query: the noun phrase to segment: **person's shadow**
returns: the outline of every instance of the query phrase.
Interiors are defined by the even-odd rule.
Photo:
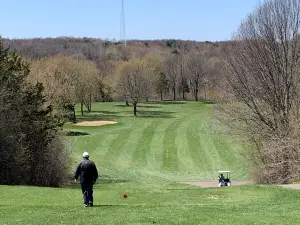
[[[118,204],[114,205],[110,204],[104,204],[100,205],[95,205],[92,207],[89,208],[97,207],[95,208],[102,207],[118,207],[123,206],[121,207],[127,206],[129,205],[123,204]]]

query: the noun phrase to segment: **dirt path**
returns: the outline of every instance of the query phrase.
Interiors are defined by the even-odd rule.
[[[217,187],[218,184],[217,181],[213,180],[200,180],[198,181],[184,181],[180,183],[182,183],[197,186],[204,188],[208,188]],[[293,189],[300,190],[300,184],[287,184],[285,185],[278,185],[278,186],[290,189]],[[249,181],[235,180],[237,181],[232,181],[232,186],[238,186],[247,184],[251,184],[253,182]]]
[[[279,186],[287,188],[292,189],[300,190],[300,184],[287,184],[285,185],[277,185]]]
[[[181,182],[181,183],[197,186],[204,188],[206,188],[217,187],[218,183],[216,180],[204,180],[200,181],[187,181]],[[238,186],[242,185],[249,184],[252,182],[250,181],[245,181],[235,180],[237,181],[232,181],[232,186]]]

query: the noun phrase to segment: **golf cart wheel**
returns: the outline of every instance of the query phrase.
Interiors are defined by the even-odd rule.
[[[229,188],[231,186],[231,182],[228,182],[227,185]]]

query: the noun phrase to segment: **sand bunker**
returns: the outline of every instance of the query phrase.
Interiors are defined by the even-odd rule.
[[[81,122],[74,125],[79,126],[101,126],[109,124],[115,124],[118,122],[112,121],[83,121],[85,122]]]

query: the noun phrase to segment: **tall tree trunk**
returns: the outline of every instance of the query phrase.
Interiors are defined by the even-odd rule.
[[[173,99],[175,102],[176,98],[176,88],[173,88]]]
[[[205,101],[207,101],[207,97],[206,86],[204,86],[204,91],[205,97]]]
[[[198,89],[196,89],[195,92],[194,96],[195,94],[195,101],[198,102]]]
[[[185,91],[183,87],[182,94],[183,100],[185,100]]]
[[[163,92],[161,90],[160,95],[161,101],[163,101]]]
[[[83,103],[81,101],[81,115],[83,116],[84,115],[83,110]]]
[[[89,101],[89,112],[92,112],[92,95],[90,93],[90,95],[89,98],[90,96]]]
[[[76,115],[75,106],[73,106],[73,123],[76,123],[77,121]]]
[[[133,104],[134,108],[134,116],[137,116],[137,103],[135,103]]]

